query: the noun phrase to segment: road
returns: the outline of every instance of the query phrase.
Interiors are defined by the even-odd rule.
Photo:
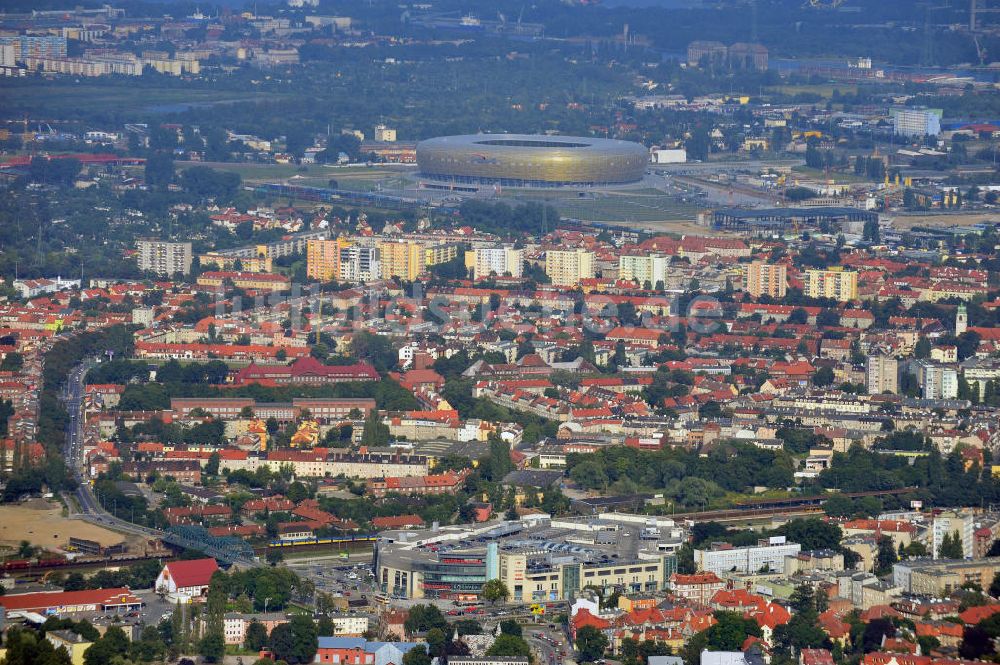
[[[74,367],[69,375],[62,396],[69,417],[63,454],[67,465],[73,478],[78,482],[78,488],[73,494],[77,507],[76,511],[72,509],[72,502],[66,501],[71,508],[71,513],[83,520],[127,534],[152,538],[162,538],[165,534],[157,530],[136,525],[116,517],[102,507],[93,492],[85,472],[84,447],[84,432],[82,414],[82,403],[84,392],[84,381],[86,374],[96,363],[92,358]]]

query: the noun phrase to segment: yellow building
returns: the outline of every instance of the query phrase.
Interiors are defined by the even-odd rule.
[[[839,301],[847,301],[856,300],[858,296],[858,273],[854,271],[848,271],[839,266],[823,270],[810,270],[806,271],[805,288],[805,295],[815,298],[832,298]]]
[[[333,240],[309,240],[306,247],[307,263],[307,278],[325,281],[338,279],[340,275],[340,250],[351,245],[350,241],[344,238],[340,238]]]
[[[742,266],[743,278],[743,289],[755,297],[766,295],[776,298],[781,298],[786,295],[787,275],[787,267],[783,265],[768,264],[756,261]]]
[[[572,250],[547,250],[545,261],[545,271],[554,285],[575,286],[583,279],[589,279],[594,277],[594,253],[580,249]]]
[[[412,281],[426,269],[424,246],[418,242],[404,241],[385,241],[378,244],[379,254],[379,259],[381,263],[381,276],[386,279],[396,277],[405,280]]]
[[[215,252],[210,252],[199,256],[199,261],[200,265],[203,269],[207,266],[215,264],[218,270],[226,271],[233,270],[239,270],[251,272],[271,272],[273,265],[273,261],[269,256],[238,257],[226,255]]]
[[[72,665],[83,665],[85,652],[94,644],[71,630],[57,630],[46,632],[46,639],[57,649],[61,647],[65,649],[69,655]]]
[[[454,244],[438,244],[424,248],[424,262],[427,267],[450,261],[458,257],[459,247]]]

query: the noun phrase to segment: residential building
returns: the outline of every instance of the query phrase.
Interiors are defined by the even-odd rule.
[[[908,137],[937,136],[941,131],[940,123],[943,113],[941,109],[914,108],[892,108],[890,112],[893,124],[894,135]]]
[[[899,369],[897,359],[891,356],[883,355],[870,355],[866,362],[866,373],[868,393],[872,395],[887,393],[898,393],[898,373]]]
[[[365,282],[377,280],[381,275],[379,252],[378,248],[355,245],[340,248],[339,259],[339,277],[341,281],[352,282]]]
[[[225,644],[230,645],[242,645],[246,639],[246,632],[249,625],[254,622],[262,624],[269,635],[276,626],[288,623],[289,619],[284,612],[275,612],[252,614],[244,614],[230,611],[223,616],[223,632]],[[204,626],[204,619],[201,620]]]
[[[944,511],[934,515],[931,528],[931,548],[932,554],[935,559],[940,557],[941,545],[946,535],[960,537],[964,559],[973,557],[974,541],[974,519],[971,511]]]
[[[408,642],[370,642],[363,638],[347,637],[319,636],[318,641],[318,648],[313,662],[321,664],[340,665],[400,665],[405,654],[414,648],[420,646],[426,649],[426,643]]]
[[[915,373],[922,390],[922,396],[926,399],[953,399],[957,397],[958,391],[958,372],[954,366],[940,364],[927,360],[919,360],[911,366],[911,372]]]
[[[712,572],[688,574],[675,573],[669,577],[667,588],[676,598],[685,600],[702,605],[707,605],[714,595],[726,587],[726,582]]]
[[[798,543],[787,543],[784,537],[779,536],[759,541],[757,546],[735,547],[726,543],[714,543],[710,549],[694,549],[695,565],[698,571],[713,572],[717,574],[733,571],[748,573],[755,573],[765,568],[772,571],[783,571],[785,557],[798,554],[802,548]]]
[[[138,240],[137,245],[137,258],[139,270],[165,276],[171,276],[179,273],[185,275],[190,274],[192,262],[192,242],[174,242],[154,240]]]
[[[230,283],[237,288],[248,290],[278,292],[286,290],[290,287],[290,279],[283,275],[264,273],[235,271],[231,272],[209,271],[198,276],[197,283],[202,286],[219,287],[226,283]]]
[[[582,279],[594,278],[594,253],[580,249],[572,250],[547,250],[545,261],[545,271],[554,285],[573,286],[578,285]]]
[[[513,277],[521,277],[523,273],[524,253],[523,249],[518,249],[507,246],[502,247],[482,248],[467,251],[465,255],[466,267],[471,269],[476,279],[488,277],[492,274],[499,276],[509,274]]]
[[[55,630],[45,632],[45,638],[57,649],[61,648],[65,649],[70,658],[71,665],[83,665],[85,652],[92,646],[93,642],[84,638],[77,633],[71,630]]]
[[[619,258],[619,279],[627,281],[636,281],[641,287],[647,284],[655,289],[658,284],[663,285],[667,284],[667,274],[670,263],[670,258],[662,255],[638,255],[622,254]]]
[[[306,243],[307,278],[323,281],[338,280],[340,276],[340,263],[341,251],[350,246],[350,242],[342,238],[332,240],[324,239],[311,239]]]
[[[787,281],[787,267],[783,264],[771,264],[756,261],[742,266],[743,278],[743,289],[755,298],[765,295],[775,298],[782,298],[786,295]]]
[[[378,244],[379,257],[382,278],[388,279],[395,277],[409,281],[415,280],[426,268],[424,252],[424,248],[421,243],[410,241],[385,241]]]
[[[858,272],[846,270],[840,267],[834,267],[825,270],[811,269],[806,271],[805,286],[805,295],[815,298],[830,298],[844,302],[858,299]]]
[[[920,559],[900,562],[893,565],[893,583],[907,593],[915,595],[933,597],[946,597],[967,584],[974,584],[980,588],[988,589],[995,575],[1000,572],[1000,557],[990,557],[982,559],[962,560],[943,560],[933,561],[926,559]]]

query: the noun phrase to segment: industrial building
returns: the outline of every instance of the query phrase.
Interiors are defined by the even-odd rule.
[[[817,228],[821,223],[842,224],[846,222],[864,223],[878,220],[878,214],[858,208],[844,207],[819,207],[793,208],[746,209],[733,208],[714,211],[712,223],[713,227],[754,237],[768,237],[796,231],[802,228]]]

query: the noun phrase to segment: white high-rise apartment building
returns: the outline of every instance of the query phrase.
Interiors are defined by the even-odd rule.
[[[508,274],[513,277],[521,277],[523,273],[524,250],[511,247],[497,247],[495,248],[482,248],[468,251],[466,258],[466,265],[473,269],[476,278],[485,278],[492,274],[499,276]]]
[[[190,274],[192,262],[192,242],[175,242],[152,240],[139,240],[137,244],[137,260],[140,270],[155,273],[159,275],[170,276],[178,273],[186,275]]]
[[[641,286],[648,282],[654,289],[660,281],[665,285],[667,280],[667,274],[670,263],[670,258],[662,255],[620,255],[619,260],[619,279],[627,281],[637,281]]]

